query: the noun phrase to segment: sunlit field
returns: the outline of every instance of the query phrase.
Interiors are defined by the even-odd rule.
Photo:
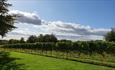
[[[83,63],[72,61],[62,59],[58,59],[49,57],[47,57],[36,55],[27,54],[23,53],[11,52],[10,55],[11,53],[10,57],[17,58],[19,59],[15,60],[18,64],[25,64],[22,66],[26,69],[24,70],[90,70],[88,69],[93,70],[115,70],[114,68],[112,68],[101,66],[95,65],[84,63]]]

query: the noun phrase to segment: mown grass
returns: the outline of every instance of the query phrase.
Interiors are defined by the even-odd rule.
[[[83,63],[72,61],[61,59],[59,59],[48,57],[36,55],[27,54],[23,53],[12,52],[10,53],[11,55],[9,56],[16,58],[20,58],[20,60],[16,60],[16,62],[20,64],[24,64],[26,70],[115,70],[114,68],[104,67],[105,66],[100,66],[89,64]]]
[[[113,60],[111,58],[109,60],[112,60],[112,62],[107,62],[105,61],[106,58],[98,57],[99,59],[102,59],[101,61],[100,60],[92,60],[92,59],[86,57],[87,55],[83,55],[82,56],[80,55],[80,57],[77,57],[77,58],[73,57],[68,54],[68,58],[66,53],[63,53],[63,52],[55,52],[55,51],[52,51],[52,54],[51,54],[51,51],[47,51],[47,54],[46,54],[46,51],[42,52],[41,50],[38,51],[38,50],[37,51],[36,50],[29,50],[29,49],[24,50],[24,49],[3,49],[3,48],[0,48],[1,50],[4,50],[4,51],[15,51],[15,52],[20,52],[20,53],[34,54],[35,55],[47,56],[47,57],[58,58],[58,59],[66,59],[66,60],[77,61],[77,62],[88,63],[89,64],[99,65],[100,66],[112,67],[112,68],[115,68],[115,63],[113,62],[114,61],[114,57]],[[97,55],[93,55],[93,56],[99,56],[98,54]],[[90,57],[92,57],[91,55]],[[42,52],[42,53],[41,52]],[[73,53],[74,54],[74,53]],[[76,54],[77,54],[77,53]],[[88,56],[89,57],[89,56]],[[97,57],[96,57],[97,58]],[[108,57],[107,58],[108,58]],[[94,58],[93,59],[94,59]]]
[[[25,64],[16,64],[18,63],[14,61],[16,60],[20,60],[18,58],[14,58],[9,56],[9,52],[0,51],[0,70],[25,70],[23,65]]]

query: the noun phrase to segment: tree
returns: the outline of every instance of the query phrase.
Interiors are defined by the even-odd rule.
[[[37,37],[35,35],[31,35],[27,40],[28,43],[33,43],[37,42]]]
[[[50,41],[53,42],[57,42],[57,39],[55,35],[53,34],[51,34],[50,37]]]
[[[23,37],[20,39],[20,43],[25,43],[25,41]]]
[[[113,29],[105,35],[105,39],[108,41],[114,41],[115,43],[115,29]]]
[[[38,42],[57,42],[57,37],[56,39],[55,35],[51,34],[52,35],[48,34],[44,35],[44,37],[41,33],[38,37]]]
[[[7,4],[7,0],[0,0],[0,34],[3,38],[6,34],[7,33],[16,27],[13,25],[15,23],[15,19],[16,17],[17,16],[13,15],[8,14],[8,10],[9,12],[8,7],[12,5],[8,3]]]
[[[44,37],[41,33],[38,37],[38,40],[36,41],[40,42],[44,42]]]
[[[19,40],[13,39],[11,39],[7,42],[10,44],[14,44],[19,43]]]
[[[51,34],[42,35],[41,33],[38,37],[37,42],[57,42],[57,37],[56,39],[55,35]]]

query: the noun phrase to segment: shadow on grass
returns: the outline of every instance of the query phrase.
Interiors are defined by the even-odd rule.
[[[11,55],[7,52],[2,51],[1,53],[0,51],[0,70],[25,70],[24,65],[25,64],[18,64],[14,61],[20,58],[13,58],[8,55]]]

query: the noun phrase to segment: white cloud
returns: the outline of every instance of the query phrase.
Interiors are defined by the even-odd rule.
[[[20,23],[21,24],[17,23],[15,24],[16,28],[17,26],[18,28],[9,33],[7,37],[5,38],[7,39],[11,38],[15,38],[19,39],[19,38],[24,36],[26,38],[31,35],[47,34],[51,34],[52,33],[56,35],[59,39],[64,39],[79,40],[102,40],[104,35],[109,31],[112,29],[97,28],[99,29],[97,29],[93,28],[87,25],[83,25],[75,23],[71,23],[59,21],[41,21],[41,19],[37,16],[39,15],[35,13],[21,12],[23,11],[13,10],[15,11],[10,11],[11,14],[17,14],[21,16],[21,17],[18,18],[18,20]]]
[[[38,25],[42,24],[41,23],[40,17],[35,13],[24,12],[17,10],[13,10],[8,13],[20,16],[18,18],[17,16],[17,21],[23,23],[28,23]]]
[[[84,35],[99,35],[103,36],[104,35],[109,31],[111,30],[109,29],[100,28],[96,29],[92,28],[89,26],[87,26],[79,24],[74,23],[70,23],[59,21],[55,21],[51,22],[52,21],[48,22],[44,22],[48,24],[41,25],[41,27],[53,32],[67,33],[73,34]]]
[[[55,35],[60,39],[66,39],[75,41],[80,40],[84,41],[95,40],[103,40],[103,36],[91,35]]]

